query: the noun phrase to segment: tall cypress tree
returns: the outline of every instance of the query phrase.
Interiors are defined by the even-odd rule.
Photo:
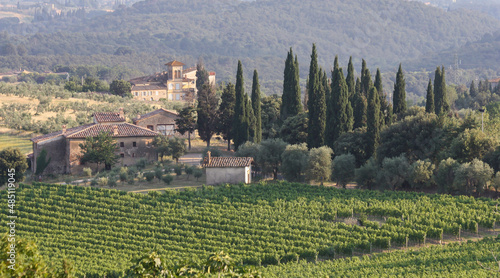
[[[236,95],[234,119],[233,124],[233,139],[236,151],[240,145],[249,140],[249,119],[246,117],[248,116],[247,107],[248,98],[244,91],[244,86],[243,73],[241,61],[238,61],[238,66],[236,79],[235,94]]]
[[[337,102],[336,98],[338,98],[337,91],[335,84],[339,83],[338,75],[339,67],[338,60],[338,56],[335,56],[334,64],[332,73],[331,82],[331,87],[326,97],[327,109],[326,119],[325,134],[325,141],[327,145],[333,148],[333,143],[335,140],[335,132],[336,110],[335,103]]]
[[[217,110],[218,100],[216,94],[215,88],[208,83],[205,83],[199,91],[198,89],[198,103],[197,110],[198,114],[197,123],[198,129],[198,133],[200,137],[203,141],[207,142],[207,147],[210,147],[210,142],[213,135],[216,131],[216,123],[218,122],[217,115]]]
[[[367,139],[368,141],[366,147],[366,153],[368,157],[374,156],[380,139],[380,118],[379,120],[380,112],[380,105],[379,101],[380,99],[377,91],[375,87],[371,87],[369,95],[367,114]]]
[[[324,135],[326,120],[326,107],[325,94],[321,82],[322,76],[318,66],[316,47],[314,43],[313,45],[309,72],[308,93],[308,107],[309,113],[308,132],[307,143],[309,148],[315,148],[324,145]]]
[[[328,145],[333,148],[334,142],[344,133],[351,131],[353,126],[353,110],[349,101],[348,96],[348,90],[346,81],[343,73],[341,68],[335,71],[336,76],[331,78],[337,82],[334,85],[332,82],[332,100],[329,106],[332,106],[334,112],[332,124],[333,130],[333,134],[332,138],[328,138]]]
[[[365,75],[367,70],[366,60],[362,59],[361,77],[360,79],[361,83],[361,93],[366,97],[368,97],[368,92],[369,88],[366,88],[364,83],[366,79]],[[371,81],[371,76],[370,79]]]
[[[253,141],[256,143],[260,143],[262,139],[262,127],[261,108],[261,104],[260,87],[258,75],[257,70],[254,70],[252,87],[251,98],[252,105],[254,117],[255,117],[255,126]]]
[[[427,85],[426,103],[425,111],[428,113],[435,113],[434,96],[433,88],[432,86],[431,79],[429,79],[428,86]]]
[[[358,128],[363,127],[366,125],[366,120],[367,114],[366,116],[367,108],[367,100],[362,93],[361,88],[361,82],[359,78],[357,78],[356,81],[355,90],[355,94],[353,98],[354,100],[354,107],[353,112],[354,122],[353,127],[354,129]]]
[[[389,104],[386,97],[384,93],[381,74],[381,73],[378,67],[377,70],[374,85],[379,95],[380,101],[380,120],[383,126],[387,123],[389,115]]]
[[[283,122],[287,117],[296,115],[302,112],[301,93],[299,75],[299,68],[297,56],[296,55],[294,60],[292,48],[291,47],[285,62],[284,79],[283,86],[282,103],[280,113],[280,117]]]
[[[445,75],[445,71],[444,66],[440,69],[438,66],[435,72],[434,87],[434,99],[435,111],[436,115],[440,115],[449,111],[450,107],[448,101],[446,88]]]
[[[399,115],[405,112],[406,110],[406,99],[405,82],[404,75],[403,73],[401,64],[400,63],[399,68],[396,77],[396,83],[394,84],[393,101],[393,111],[394,113]]]
[[[370,71],[367,67],[364,71],[363,78],[362,76],[361,82],[361,86],[363,94],[367,99],[368,97],[369,91],[373,84]]]
[[[231,149],[231,140],[233,139],[233,135],[232,131],[233,127],[233,123],[235,116],[235,103],[236,99],[235,92],[235,88],[232,83],[228,83],[224,89],[221,98],[221,103],[218,112],[219,116],[219,120],[217,126],[217,131],[223,136],[224,140],[228,140],[228,145],[227,150],[230,151]]]
[[[355,84],[354,67],[352,61],[352,56],[350,56],[348,64],[348,70],[347,74],[346,81],[348,87],[349,99],[352,103],[355,92]]]
[[[478,92],[478,90],[476,86],[475,85],[474,81],[473,79],[470,85],[469,91],[469,95],[473,98],[475,98],[477,96]]]

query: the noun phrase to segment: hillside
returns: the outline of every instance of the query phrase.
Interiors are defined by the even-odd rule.
[[[353,56],[357,69],[362,58],[366,59],[370,68],[379,67],[385,70],[394,70],[399,62],[463,44],[479,39],[483,34],[500,29],[500,22],[490,17],[463,10],[446,11],[416,2],[396,0],[352,1],[330,0],[299,1],[295,0],[241,2],[229,0],[204,1],[162,0],[150,0],[136,3],[132,7],[120,9],[112,13],[86,20],[38,22],[31,25],[25,23],[13,26],[11,32],[24,35],[0,35],[0,45],[11,44],[15,47],[24,48],[22,57],[10,51],[0,59],[4,68],[26,68],[49,69],[57,64],[100,64],[111,66],[131,67],[145,73],[150,73],[159,70],[164,62],[174,58],[192,66],[201,56],[209,67],[217,72],[219,80],[234,79],[236,60],[241,59],[245,67],[248,78],[252,68],[257,68],[267,88],[275,87],[272,83],[282,79],[282,70],[287,49],[291,46],[298,55],[301,68],[301,76],[305,79],[312,42],[317,44],[320,62],[323,67],[330,68],[335,55],[339,55],[341,65],[346,65],[349,56]],[[442,62],[433,59],[424,66],[431,69]],[[117,51],[119,47],[127,47],[129,54],[121,55]]]

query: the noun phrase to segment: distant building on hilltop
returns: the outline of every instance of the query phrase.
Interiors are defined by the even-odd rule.
[[[153,101],[158,101],[162,99],[169,101],[180,101],[193,102],[196,95],[196,68],[194,67],[183,69],[184,63],[175,60],[165,64],[167,67],[167,71],[147,76],[140,77],[129,80],[132,85],[131,92],[134,98],[138,100]],[[211,84],[215,85],[215,72],[209,72],[209,80]]]

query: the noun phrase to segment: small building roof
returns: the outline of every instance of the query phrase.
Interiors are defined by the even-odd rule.
[[[167,90],[167,86],[166,86],[162,84],[152,84],[148,85],[138,84],[134,84],[136,85],[132,85],[131,90],[132,91],[150,90]]]
[[[97,112],[93,114],[93,115],[98,123],[111,122],[125,122],[125,118],[120,115],[120,113],[114,112]]]
[[[500,82],[500,77],[493,79],[487,81],[491,83],[496,83]]]
[[[203,162],[203,167],[210,168],[227,168],[246,167],[250,166],[254,158],[250,157],[211,157],[209,160],[206,156]]]
[[[65,137],[72,139],[91,137],[96,137],[102,132],[109,132],[112,138],[119,137],[153,137],[158,135],[158,133],[142,127],[127,123],[121,123],[123,124],[111,125],[107,125],[95,124],[85,129],[67,136]]]
[[[167,63],[164,65],[171,66],[184,66],[185,64],[181,62],[175,60],[173,61],[172,61],[168,63]]]
[[[133,122],[136,123],[140,121],[157,115],[163,113],[169,113],[175,115],[173,116],[177,116],[179,115],[176,111],[164,109],[165,108],[161,108],[156,110],[145,114],[133,119]]]

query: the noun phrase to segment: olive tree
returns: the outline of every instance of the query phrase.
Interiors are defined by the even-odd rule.
[[[347,183],[353,180],[355,176],[356,160],[353,154],[344,154],[343,155],[339,155],[334,158],[332,164],[332,178],[336,183],[344,188],[346,188]]]
[[[329,180],[331,173],[332,157],[333,153],[332,149],[326,146],[324,146],[317,148],[312,148],[309,153],[309,157],[307,165],[306,175],[309,181],[313,181],[311,180],[319,181],[323,186],[323,182]]]

